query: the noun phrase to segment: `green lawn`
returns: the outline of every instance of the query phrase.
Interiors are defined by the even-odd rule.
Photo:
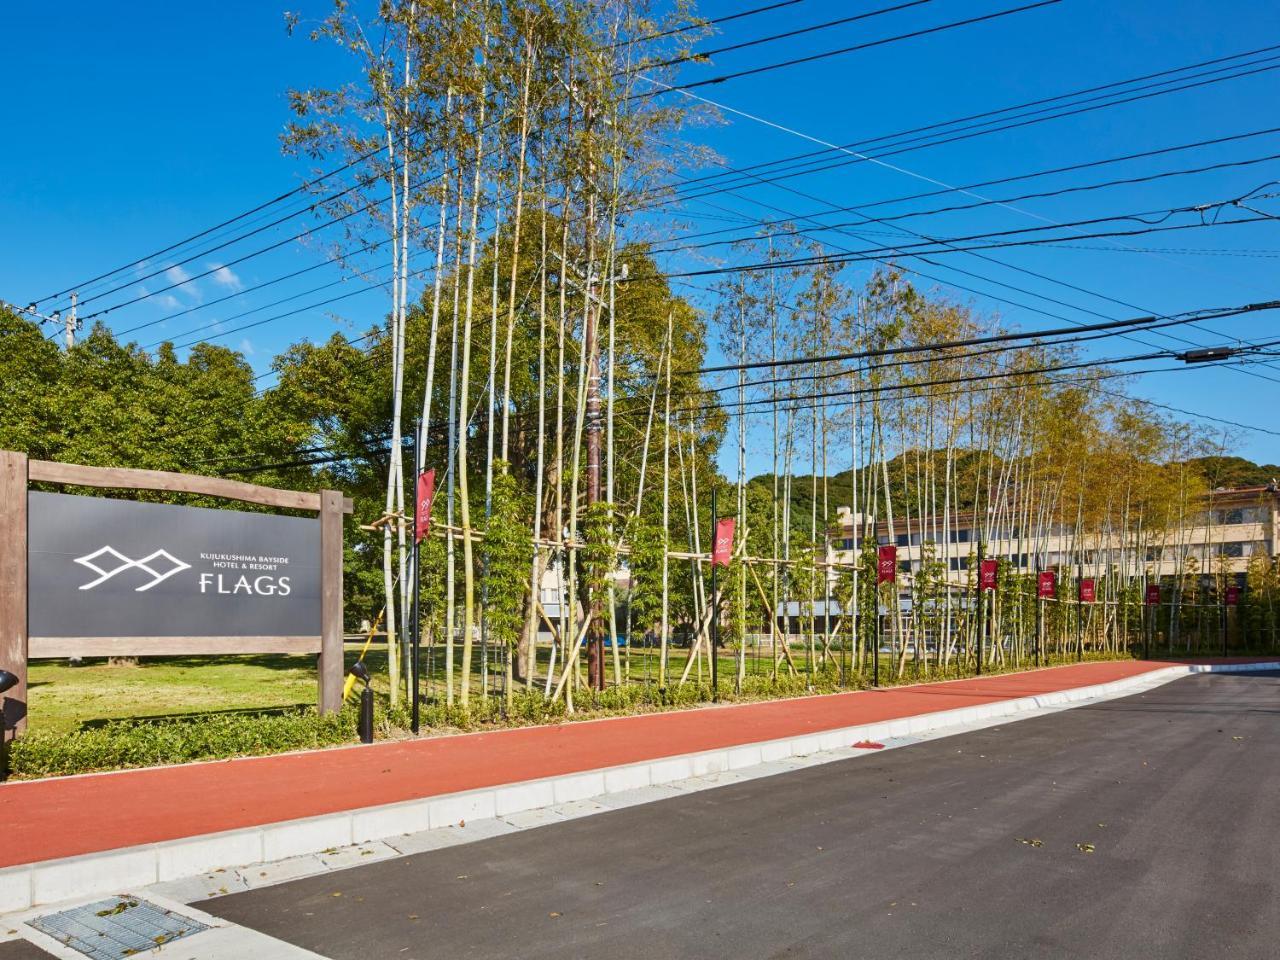
[[[74,667],[64,660],[31,662],[29,678],[29,724],[32,731],[67,732],[112,719],[187,716],[216,712],[259,711],[317,703],[317,677],[315,656],[251,655],[247,656],[143,658],[135,665],[114,666],[99,658]],[[375,674],[374,688],[385,689],[385,650],[371,650],[367,661]],[[354,662],[360,645],[348,644],[347,663]]]

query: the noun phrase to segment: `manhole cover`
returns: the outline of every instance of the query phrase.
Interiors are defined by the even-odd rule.
[[[36,929],[94,960],[113,960],[133,956],[207,929],[207,925],[138,898],[118,896],[44,916],[28,922]]]

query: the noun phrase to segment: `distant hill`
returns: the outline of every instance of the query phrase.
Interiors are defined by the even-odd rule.
[[[1230,488],[1266,485],[1274,480],[1280,481],[1280,464],[1257,464],[1239,456],[1209,456],[1190,459],[1187,464],[1200,471],[1211,488]],[[817,481],[817,513],[819,528],[834,522],[836,507],[852,503],[852,471],[847,469],[831,474],[827,479],[827,504],[831,514],[824,524],[822,495],[823,485],[821,475]],[[792,477],[792,526],[797,536],[803,538],[809,531],[812,520],[814,481],[812,475],[798,475]],[[953,509],[963,510],[972,508],[973,471],[979,468],[980,460],[969,451],[957,451],[953,469],[958,480],[954,493]],[[901,456],[889,461],[890,482],[895,492],[902,489],[904,460]],[[773,476],[767,473],[751,478],[748,483],[768,496],[772,496]],[[906,460],[908,487],[913,486],[916,464],[912,453]],[[934,455],[939,460],[937,467],[941,471],[941,452]]]
[[[1210,456],[1189,460],[1188,464],[1199,467],[1211,488],[1225,487],[1230,488],[1265,485],[1275,480],[1280,480],[1280,465],[1270,464],[1257,464],[1239,456]]]

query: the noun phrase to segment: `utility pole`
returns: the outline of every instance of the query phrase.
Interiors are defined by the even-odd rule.
[[[75,333],[78,328],[77,312],[78,298],[78,292],[73,292],[70,296],[71,305],[65,323],[65,343],[67,350],[73,349],[75,342]]]
[[[598,313],[593,304],[590,273],[593,266],[589,261],[586,291],[586,327],[584,341],[584,350],[587,360],[587,373],[584,429],[586,433],[587,461],[586,499],[588,516],[592,514],[592,507],[601,501],[600,369],[597,330]],[[604,630],[600,591],[588,583],[590,609],[587,639],[589,683],[594,690],[603,690],[605,686]],[[594,198],[589,203],[588,229],[594,229]]]
[[[982,575],[984,559],[984,541],[980,538],[977,546],[976,597],[977,608],[976,613],[976,675],[981,677],[985,652],[984,647],[985,620],[984,594],[982,580]]]
[[[589,157],[586,187],[587,191],[586,232],[587,258],[584,294],[584,355],[587,365],[584,427],[587,451],[586,504],[589,518],[595,512],[591,509],[601,501],[600,361],[597,329],[599,314],[593,295],[596,217],[595,172],[594,154],[591,141],[593,114],[591,102],[582,102],[584,117],[584,129]],[[588,656],[588,684],[596,691],[604,690],[605,684],[604,626],[600,590],[587,579],[589,612],[586,643]]]

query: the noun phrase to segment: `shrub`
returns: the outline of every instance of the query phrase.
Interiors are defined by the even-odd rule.
[[[356,741],[358,710],[349,705],[336,715],[322,716],[311,708],[261,713],[229,713],[160,720],[119,720],[69,733],[56,734],[33,731],[13,742],[10,752],[10,775],[24,779],[117,769],[266,754],[331,746]],[[379,711],[375,725],[384,737],[407,724],[407,710]]]

